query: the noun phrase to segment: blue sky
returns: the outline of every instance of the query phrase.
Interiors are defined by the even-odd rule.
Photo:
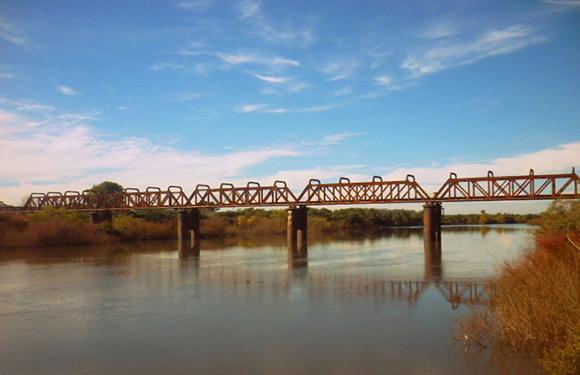
[[[580,159],[580,0],[510,1],[228,1],[206,0],[110,1],[6,1],[0,3],[0,200],[14,204],[33,191],[81,190],[106,179],[137,187],[179,185],[191,190],[199,183],[206,183],[287,180],[297,191],[312,177],[331,182],[348,175],[353,180],[368,180],[373,174],[396,180],[411,172],[432,192],[454,171],[463,176],[484,175],[490,167],[498,174],[524,174],[532,167],[537,173],[569,171]],[[450,212],[474,212],[487,207],[491,211],[535,211],[546,204],[504,204],[454,205]]]

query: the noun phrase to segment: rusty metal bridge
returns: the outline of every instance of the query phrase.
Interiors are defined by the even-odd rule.
[[[284,181],[277,181],[270,186],[262,186],[256,182],[250,182],[245,186],[239,187],[226,183],[221,184],[219,188],[213,188],[207,185],[198,185],[190,194],[178,186],[169,186],[166,190],[155,187],[149,187],[144,191],[134,188],[127,188],[123,193],[109,194],[99,194],[92,190],[40,193],[32,193],[23,207],[13,208],[5,208],[4,211],[30,212],[48,207],[95,211],[102,210],[223,208],[244,207],[291,206],[369,204],[406,203],[432,203],[486,201],[574,199],[580,198],[580,179],[573,168],[571,173],[535,175],[532,169],[529,174],[516,176],[495,176],[491,171],[484,177],[459,178],[455,173],[451,173],[449,178],[434,195],[430,196],[412,175],[407,175],[406,179],[401,181],[385,181],[380,177],[376,176],[369,182],[352,182],[347,178],[340,178],[339,183],[323,183],[313,178],[300,194],[294,194]]]
[[[213,188],[207,185],[198,185],[193,192],[188,193],[178,186],[169,186],[166,190],[156,187],[149,187],[143,191],[133,188],[127,188],[121,193],[101,194],[93,190],[40,193],[32,193],[23,207],[1,207],[0,212],[24,213],[36,211],[48,207],[91,212],[91,222],[112,221],[114,211],[152,209],[174,209],[178,211],[177,228],[180,251],[188,249],[199,255],[201,234],[200,225],[200,208],[222,208],[284,206],[288,207],[287,241],[289,253],[306,255],[307,251],[307,206],[322,205],[378,204],[399,203],[424,203],[423,227],[426,252],[436,258],[440,257],[442,203],[449,202],[574,199],[580,198],[580,179],[573,167],[571,173],[536,175],[532,169],[527,175],[509,176],[495,176],[490,170],[485,177],[459,178],[455,173],[451,173],[448,180],[431,197],[411,174],[401,181],[385,181],[377,175],[369,182],[353,182],[343,177],[336,183],[323,183],[313,178],[300,194],[296,194],[282,181],[276,181],[272,186],[262,186],[256,182],[249,182],[246,186],[240,187],[225,183],[218,188]]]

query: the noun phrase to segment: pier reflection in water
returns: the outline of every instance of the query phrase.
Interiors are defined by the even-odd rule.
[[[519,254],[525,246],[530,227],[500,227],[483,229],[477,228],[443,228],[443,243],[424,243],[421,228],[310,239],[308,254],[288,253],[285,240],[257,238],[204,241],[200,254],[175,249],[176,242],[121,244],[106,248],[22,250],[0,253],[0,368],[8,373],[155,373],[166,372],[211,374],[232,373],[322,374],[327,373],[407,373],[472,374],[534,373],[538,369],[523,359],[508,360],[489,351],[465,352],[462,344],[451,339],[452,321],[457,315],[468,311],[468,306],[484,301],[490,291],[487,285],[496,265]]]

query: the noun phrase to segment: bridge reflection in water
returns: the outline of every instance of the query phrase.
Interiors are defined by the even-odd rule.
[[[324,296],[330,293],[339,297],[350,298],[354,296],[386,301],[399,301],[407,303],[412,307],[416,305],[426,292],[432,287],[451,305],[452,309],[456,309],[461,305],[479,305],[485,303],[493,291],[491,283],[481,280],[445,280],[442,262],[442,251],[441,236],[436,239],[424,239],[424,278],[411,280],[382,278],[367,275],[355,274],[343,274],[313,273],[309,272],[308,259],[308,253],[301,251],[288,251],[287,268],[291,273],[278,272],[271,274],[255,273],[246,269],[242,271],[220,268],[198,275],[205,282],[216,282],[232,286],[239,286],[256,287],[260,289],[270,289],[274,292],[290,293],[295,281],[303,281],[308,287],[308,292],[313,295]],[[203,261],[199,256],[199,249],[193,249],[189,247],[180,247],[178,252],[180,260],[187,266],[199,268]]]

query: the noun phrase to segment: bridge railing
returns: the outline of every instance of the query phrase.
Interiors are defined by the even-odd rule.
[[[532,169],[528,175],[514,176],[494,176],[493,172],[489,171],[487,177],[458,178],[455,173],[451,173],[449,178],[434,196],[433,201],[488,201],[511,200],[528,200],[570,198],[579,198],[580,180],[573,167],[571,174],[553,174],[535,175]]]
[[[407,175],[406,179],[402,181],[383,181],[381,177],[375,176],[372,182],[352,182],[347,178],[340,178],[339,183],[322,184],[319,180],[311,179],[308,185],[298,197],[298,204],[346,204],[369,203],[423,202],[431,199],[425,191],[415,180],[414,175]]]

